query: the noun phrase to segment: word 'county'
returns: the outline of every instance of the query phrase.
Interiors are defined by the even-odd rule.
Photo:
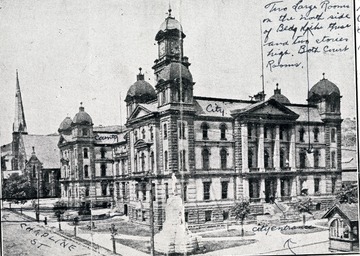
[[[213,104],[208,104],[206,108],[207,113],[208,112],[212,112],[216,113],[217,112],[222,114],[223,117],[224,115],[224,109],[219,106],[218,106],[215,102],[213,106]]]
[[[70,243],[66,241],[67,240],[63,238],[57,239],[56,236],[50,234],[46,232],[39,230],[41,229],[33,230],[36,228],[27,225],[26,223],[21,223],[20,226],[22,229],[27,231],[30,233],[34,234],[35,236],[39,236],[39,238],[46,238],[49,240],[42,240],[43,243],[39,242],[37,239],[33,239],[30,241],[32,245],[36,245],[38,244],[40,245],[36,248],[40,248],[41,246],[48,247],[52,247],[47,244],[46,245],[45,241],[52,241],[56,244],[57,244],[62,248],[68,248],[69,251],[71,251],[76,248],[76,245]]]
[[[302,227],[292,226],[287,226],[289,225],[282,226],[278,226],[280,227],[273,225],[275,226],[271,226],[263,225],[260,227],[253,227],[252,230],[254,232],[266,232],[266,236],[269,232],[270,231],[281,231],[292,230],[300,228],[304,228],[301,226]],[[309,226],[304,226],[305,230],[307,228],[312,228]]]
[[[103,136],[96,135],[98,136],[95,136],[95,140],[109,140],[114,139],[112,140],[117,140],[117,135],[113,135]]]

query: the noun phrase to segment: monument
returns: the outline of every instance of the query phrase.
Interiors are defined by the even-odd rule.
[[[163,224],[163,229],[154,237],[155,243],[155,250],[164,253],[168,254],[175,253],[191,253],[201,249],[199,243],[201,237],[193,235],[188,229],[186,225],[184,214],[184,206],[183,202],[181,198],[177,193],[176,188],[177,180],[175,175],[173,172],[172,177],[172,195],[169,196],[165,209],[165,221]]]

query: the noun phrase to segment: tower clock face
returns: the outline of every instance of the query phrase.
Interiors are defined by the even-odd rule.
[[[159,45],[159,56],[163,56],[165,53],[165,41],[161,41]]]
[[[173,54],[180,54],[180,45],[179,41],[170,41],[170,53]]]

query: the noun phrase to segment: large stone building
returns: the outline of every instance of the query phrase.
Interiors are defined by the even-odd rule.
[[[2,179],[7,179],[12,173],[26,174],[34,187],[39,190],[39,197],[60,197],[60,185],[59,181],[60,177],[60,173],[59,150],[57,146],[58,138],[58,134],[42,135],[28,134],[23,105],[18,74],[17,72],[16,75],[15,115],[13,126],[12,142],[1,147],[2,167]]]
[[[61,199],[68,203],[69,206],[95,206],[108,207],[114,204],[114,177],[119,172],[117,163],[115,165],[114,148],[125,144],[124,136],[122,133],[122,127],[118,126],[94,127],[91,116],[85,111],[83,106],[80,106],[79,111],[73,118],[67,117],[62,122],[58,130],[60,134],[58,145],[60,150],[61,162]]]
[[[155,37],[158,45],[158,56],[153,67],[156,79],[155,87],[148,83],[141,72],[137,76],[137,81],[129,88],[126,99],[127,113],[126,131],[116,133],[117,142],[100,145],[96,142],[96,132],[91,120],[82,107],[73,120],[65,119],[60,128],[61,137],[59,145],[63,156],[62,183],[62,196],[66,198],[76,198],[81,201],[107,201],[112,200],[117,209],[127,215],[134,221],[147,223],[149,219],[150,200],[153,200],[155,223],[160,227],[164,220],[164,206],[171,190],[176,190],[182,197],[185,204],[185,218],[189,225],[209,225],[232,218],[230,210],[236,200],[249,197],[254,212],[263,213],[264,205],[274,200],[281,204],[291,204],[300,197],[307,194],[322,208],[327,207],[334,193],[341,185],[341,135],[340,92],[337,86],[324,77],[310,89],[307,104],[292,104],[277,86],[272,97],[266,100],[264,92],[258,93],[253,100],[245,100],[199,97],[193,95],[194,80],[189,69],[190,64],[185,54],[184,40],[185,35],[180,23],[170,14],[164,21]],[[171,178],[173,172],[177,178],[177,184]],[[86,191],[79,196],[80,187]],[[71,177],[68,173],[76,179],[70,183]],[[72,193],[69,197],[69,185]]]

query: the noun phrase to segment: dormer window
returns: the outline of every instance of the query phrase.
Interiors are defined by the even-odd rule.
[[[88,136],[88,129],[84,128],[82,130],[83,136]]]

